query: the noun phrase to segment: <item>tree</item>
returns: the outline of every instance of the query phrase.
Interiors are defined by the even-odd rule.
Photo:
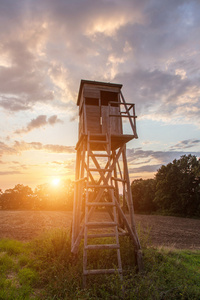
[[[200,160],[190,154],[189,156],[184,155],[178,160],[175,159],[173,162],[161,167],[158,171],[156,175],[156,195],[154,200],[160,209],[169,211],[169,212],[183,215],[188,216],[200,215]]]
[[[31,188],[22,184],[18,184],[12,189],[7,189],[1,196],[1,208],[4,209],[31,209],[32,207],[32,198],[33,192]]]
[[[154,179],[149,179],[145,180],[141,179],[136,179],[138,180],[134,180],[131,185],[132,193],[134,208],[136,212],[146,212],[150,213],[156,210],[156,206],[153,200],[154,200],[155,197],[156,183]]]

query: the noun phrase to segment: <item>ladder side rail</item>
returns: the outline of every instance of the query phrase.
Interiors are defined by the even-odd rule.
[[[134,215],[134,209],[133,205],[132,194],[131,189],[129,176],[128,171],[127,161],[126,156],[126,150],[125,147],[122,153],[124,165],[124,171],[126,180],[128,196],[128,200],[130,211],[130,215],[131,225],[132,229],[136,236],[139,249],[141,249],[141,247],[137,233],[135,224]]]
[[[83,203],[83,190],[85,183],[84,171],[85,155],[85,149],[86,147],[85,142],[83,142],[81,156],[80,173],[80,179],[78,185],[79,186],[78,191],[78,198],[77,205],[79,213],[77,213],[77,224],[81,224],[81,214],[82,214],[81,210]]]
[[[76,157],[76,163],[75,176],[74,193],[73,209],[73,213],[72,230],[72,248],[73,246],[77,236],[77,231],[78,231],[77,227],[78,225],[77,220],[78,200],[78,195],[79,183],[76,181],[79,180],[80,168],[80,150],[77,150]]]
[[[85,225],[87,225],[88,221],[88,201],[89,193],[88,189],[89,175],[89,170],[90,162],[89,158],[90,146],[89,139],[90,141],[90,132],[88,132],[87,143],[87,180],[86,191],[85,208]],[[87,286],[86,285],[86,277],[85,272],[87,268],[87,251],[88,233],[88,227],[86,226],[84,226],[84,241],[83,258],[83,287]]]
[[[121,280],[123,279],[122,270],[122,265],[121,258],[120,247],[119,238],[118,225],[117,225],[114,227],[116,243],[117,247],[117,254],[118,268],[118,272],[121,279]],[[111,154],[111,131],[109,130],[107,137],[109,141],[108,145],[107,146],[108,153]],[[113,212],[114,222],[117,224],[118,224],[117,215],[116,206],[113,206]],[[119,195],[118,182],[115,181],[115,188],[118,199],[119,202]],[[116,163],[115,163],[112,171],[113,171],[115,177],[117,176],[116,167]],[[110,169],[112,165],[111,160],[111,156],[109,156],[108,161],[109,166],[108,164],[109,169]],[[109,191],[111,195],[111,199],[114,200],[114,190],[109,190]],[[108,173],[108,174],[110,177],[110,184],[112,184],[112,173]],[[114,152],[112,152],[113,162],[114,160]],[[115,155],[116,157],[116,153],[115,151]]]
[[[117,170],[117,164],[116,164],[114,169],[115,183],[116,198],[119,204],[121,205],[120,202],[119,188],[118,183],[118,179],[117,175],[118,177]],[[124,223],[120,215],[118,213],[118,222],[120,226],[120,227],[124,229]],[[116,155],[116,151],[114,149],[113,153],[113,157],[117,156]],[[119,179],[120,182],[123,179]],[[119,165],[119,160],[118,163]]]
[[[126,183],[126,180],[124,176],[124,170],[122,171],[120,166],[119,161],[117,161],[117,165],[119,173],[120,173],[120,178],[122,179],[117,179],[122,182],[123,200],[122,208],[125,213],[126,207],[130,208],[129,207],[129,204],[127,200],[127,195],[125,187]]]
[[[118,202],[117,201],[117,200],[114,196],[114,198],[116,205],[118,211],[122,218],[124,222],[128,232],[130,236],[133,241],[136,248],[139,249],[137,248],[141,249],[138,246],[138,242],[134,232],[133,231],[130,225],[129,224],[127,219]]]
[[[106,146],[106,152],[109,154],[107,164],[105,165],[109,165],[107,167],[110,171],[107,176],[108,176],[108,183],[111,187],[112,185],[112,171],[114,170],[111,170],[111,131],[110,126],[108,132],[106,135],[106,139],[108,143],[106,144],[107,148]],[[115,209],[114,208],[114,206],[112,210],[112,208],[108,207],[106,207],[107,210],[112,220],[116,222],[114,223],[117,223],[115,215],[115,214],[114,210],[113,212],[111,211]],[[111,197],[112,202],[113,201],[113,197]],[[112,193],[114,193],[114,190],[112,190]]]

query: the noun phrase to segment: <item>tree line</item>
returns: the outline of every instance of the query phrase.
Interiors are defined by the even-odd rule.
[[[173,160],[173,162],[166,165],[162,165],[157,172],[154,179],[149,179],[145,180],[141,179],[134,180],[131,185],[134,206],[136,213],[145,213],[162,212],[169,214],[184,216],[193,216],[200,217],[200,160],[195,155],[182,155],[181,158],[177,160]]]
[[[184,155],[179,159],[172,162],[166,165],[162,165],[156,174],[154,179],[137,179],[133,181],[131,185],[134,208],[136,213],[159,213],[163,212],[169,214],[187,216],[195,216],[200,217],[200,159],[190,154],[189,156]],[[65,180],[60,183],[59,187],[56,187],[49,184],[38,185],[34,191],[29,186],[25,186],[22,184],[18,184],[12,189],[8,189],[3,192],[0,188],[0,209],[5,210],[15,210],[19,209],[36,210],[72,210],[73,206],[74,188],[74,183],[70,180]]]
[[[32,210],[72,210],[73,206],[73,202],[74,186],[73,182],[70,180],[66,180],[60,182],[59,186],[54,186],[51,184],[46,184],[38,185],[34,191],[28,186],[21,184],[17,184],[14,188],[5,190],[5,192],[0,191],[0,210],[17,210],[21,209]]]

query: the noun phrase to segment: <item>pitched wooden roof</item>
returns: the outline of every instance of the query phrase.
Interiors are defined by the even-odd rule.
[[[84,80],[82,79],[80,83],[80,85],[77,101],[77,105],[79,105],[82,91],[84,84],[98,85],[105,86],[113,87],[117,87],[121,89],[123,85],[121,84],[112,83],[102,82],[96,81]]]

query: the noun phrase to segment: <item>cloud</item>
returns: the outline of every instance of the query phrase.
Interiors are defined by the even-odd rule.
[[[162,2],[150,0],[140,1],[136,0],[112,1],[68,1],[60,0],[28,1],[22,0],[20,5],[12,1],[1,4],[3,17],[1,27],[5,29],[0,34],[0,53],[3,58],[0,70],[0,106],[7,110],[17,111],[24,110],[29,110],[38,103],[48,103],[53,106],[55,101],[62,107],[62,102],[76,101],[80,78],[104,81],[116,81],[120,83],[125,83],[126,94],[137,106],[143,117],[150,118],[165,118],[168,122],[170,118],[183,120],[185,102],[194,102],[185,115],[186,121],[191,122],[194,118],[197,123],[200,110],[199,103],[200,92],[198,87],[199,77],[198,72],[200,65],[198,39],[200,20],[198,13],[200,4],[195,0],[178,2],[174,1]]]
[[[23,141],[19,142],[20,141],[15,141],[13,148],[20,153],[20,152],[32,150],[37,150],[52,153],[75,153],[75,147],[71,146],[56,145],[50,144],[43,144],[39,142],[34,142],[28,143]]]
[[[62,121],[56,116],[58,115],[53,115],[48,118],[47,117],[46,115],[40,115],[36,118],[31,120],[31,122],[27,124],[27,126],[25,128],[19,129],[15,131],[15,134],[20,134],[27,133],[37,128],[39,128],[43,127],[47,125],[52,125],[52,126],[58,123],[62,123]]]
[[[200,144],[200,140],[198,139],[187,139],[189,140],[184,140],[179,142],[179,143],[176,144],[169,148],[172,150],[182,149],[186,149],[196,146]]]
[[[144,158],[146,162],[147,159],[148,165],[149,165],[152,160],[156,159],[157,162],[158,160],[160,164],[163,164],[170,161],[176,157],[176,155],[183,155],[183,152],[176,153],[176,154],[172,151],[158,151],[148,150],[144,150],[140,148],[135,148],[130,149],[127,149],[127,156],[129,164],[134,164],[136,161],[137,165],[139,160],[143,162]]]
[[[2,96],[0,102],[0,106],[6,110],[11,111],[13,112],[18,111],[30,110],[31,106],[31,105],[26,102],[26,99],[20,99],[16,97],[12,97]]]
[[[7,66],[0,66],[0,105],[6,109],[10,109],[15,111],[19,110],[23,110],[32,107],[36,102],[47,101],[51,101],[55,98],[52,90],[45,82],[45,73],[47,68],[47,64],[42,59],[37,56],[37,50],[35,54],[35,47],[29,48],[28,42],[25,37],[20,36],[24,34],[22,30],[19,34],[18,40],[16,40],[16,36],[11,37],[7,37],[7,40],[1,40],[0,45],[0,54],[4,54],[7,53],[7,57],[10,62]],[[9,100],[10,105],[5,105],[5,100]]]
[[[14,148],[11,146],[11,147],[2,142],[0,142],[0,156],[5,155],[14,155],[18,153],[18,151]]]
[[[33,130],[48,126],[53,126],[62,121],[57,116],[66,114],[72,120],[77,118],[75,112],[78,89],[81,79],[121,83],[123,87],[122,91],[127,101],[136,103],[136,113],[141,121],[146,120],[161,121],[167,124],[190,124],[200,127],[200,71],[200,56],[199,37],[200,19],[199,14],[200,2],[195,0],[170,1],[148,0],[101,0],[97,1],[87,0],[42,0],[15,0],[0,1],[0,73],[0,108],[6,116],[13,117],[7,129],[7,124],[2,126],[2,137],[11,136],[9,143],[0,142],[0,155],[15,155],[34,150],[51,153],[75,153],[74,147],[51,142],[42,143],[21,141],[12,142],[12,128],[21,122],[25,113],[29,118],[30,122],[24,125],[18,125],[15,134],[25,134]],[[182,155],[187,154],[191,147],[199,145],[199,139],[192,135],[193,139],[180,141],[166,151],[144,150],[141,148],[127,150],[129,168],[138,172],[154,172],[159,165],[165,164]],[[43,110],[44,115],[40,115]]]
[[[129,172],[132,173],[141,173],[145,172],[145,173],[147,172],[154,173],[159,169],[161,165],[144,165],[146,166],[142,166],[137,168],[129,168]]]
[[[129,172],[132,173],[143,173],[148,172],[152,173],[152,175],[163,165],[165,165],[171,162],[175,159],[179,159],[181,156],[190,154],[194,155],[198,157],[200,156],[200,152],[190,152],[184,151],[184,147],[182,147],[183,151],[175,151],[176,145],[175,146],[170,148],[170,151],[162,151],[144,150],[140,149],[142,148],[137,148],[127,149],[127,157],[129,168]],[[196,140],[191,143],[197,145],[200,141]],[[179,144],[184,145],[188,144],[184,141]]]
[[[20,171],[0,171],[0,176],[11,175],[22,174]]]
[[[73,146],[69,146],[49,144],[43,144],[39,142],[32,142],[28,143],[24,141],[15,141],[14,144],[9,146],[2,142],[0,142],[0,156],[7,155],[16,155],[21,153],[22,152],[26,151],[35,150],[42,151],[50,153],[75,153],[75,147]]]
[[[162,120],[167,122],[182,123],[193,123],[195,122],[200,125],[199,115],[200,113],[200,104],[199,100],[200,96],[200,90],[198,82],[195,80],[191,80],[187,78],[182,79],[182,77],[178,74],[172,74],[167,71],[162,71],[157,69],[153,70],[148,70],[138,69],[130,73],[123,73],[117,74],[115,78],[117,82],[126,82],[126,97],[136,104],[138,115],[142,118],[157,120]]]

